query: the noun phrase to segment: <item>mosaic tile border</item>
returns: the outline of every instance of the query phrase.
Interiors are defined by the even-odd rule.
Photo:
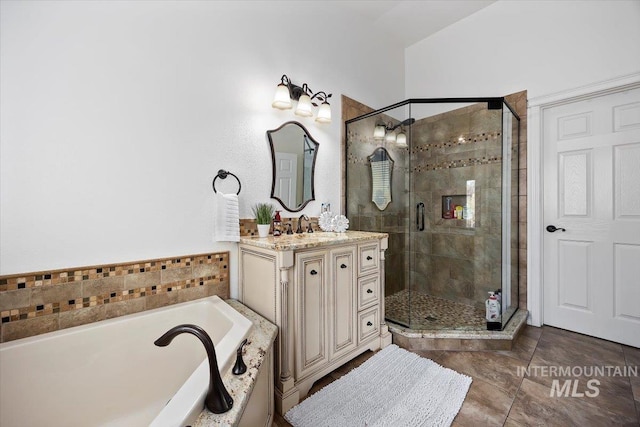
[[[87,297],[82,297],[59,302],[49,303],[18,308],[0,312],[1,323],[5,323],[34,318],[40,316],[52,314],[124,301],[128,301],[133,299],[200,286],[215,284],[225,280],[214,276],[210,276],[196,279],[176,282],[165,285],[157,285],[132,289]]]
[[[211,263],[211,261],[204,262],[204,259],[211,260],[215,255],[222,261],[225,253],[220,254],[210,254],[135,262],[135,263],[105,265],[63,269],[42,272],[24,273],[0,276],[0,292],[44,286],[51,286],[75,282],[111,277],[115,277],[133,274],[164,270],[174,268],[181,268],[204,263]],[[228,260],[228,252],[225,256]]]
[[[423,144],[419,143],[410,149],[411,153],[428,151],[432,149],[446,148],[454,146],[467,145],[475,143],[481,143],[492,140],[495,140],[502,136],[502,131],[495,131],[491,132],[473,133],[450,136],[446,140],[439,142]],[[347,142],[348,146],[354,143],[363,143],[367,144],[380,145],[382,141],[374,139],[372,136],[362,136],[357,132],[351,130],[348,134]]]
[[[255,219],[240,219],[240,236],[246,237],[249,236],[258,236],[257,225]],[[282,216],[282,223],[284,224],[291,223],[294,231],[297,227],[298,221],[298,217],[286,217]],[[313,228],[316,232],[320,230],[318,221],[318,217],[309,217]],[[273,231],[270,229],[270,233]]]
[[[229,252],[213,253],[125,263],[63,269],[48,271],[0,276],[0,324],[2,328],[1,343],[50,331],[109,318],[214,295],[229,298]],[[102,305],[106,310],[93,317],[89,311],[99,309]],[[74,312],[72,321],[62,318],[68,312]],[[47,326],[41,329],[43,323],[33,324],[34,319],[41,319]]]
[[[493,157],[488,157],[463,159],[447,161],[439,163],[416,165],[411,169],[415,172],[419,172],[435,170],[448,169],[472,166],[494,164],[500,164],[502,161],[502,156],[497,156]]]

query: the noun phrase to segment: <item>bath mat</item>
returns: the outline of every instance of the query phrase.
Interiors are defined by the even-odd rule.
[[[361,365],[306,399],[285,414],[285,419],[295,427],[304,427],[339,426],[343,427],[402,426],[449,426],[459,411],[473,379],[391,344],[377,353]]]

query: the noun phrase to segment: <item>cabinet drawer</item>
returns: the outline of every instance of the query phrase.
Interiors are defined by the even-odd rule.
[[[358,314],[358,331],[359,343],[363,342],[372,337],[378,335],[379,331],[379,311],[378,307],[374,307],[374,308],[364,311]]]
[[[380,276],[374,273],[373,275],[365,276],[358,279],[358,310],[361,310],[370,306],[378,302],[379,298],[380,280]]]
[[[359,245],[358,250],[358,276],[373,272],[378,270],[379,266],[379,243],[378,241],[366,244]]]

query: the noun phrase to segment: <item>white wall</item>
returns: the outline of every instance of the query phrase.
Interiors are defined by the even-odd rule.
[[[212,242],[214,199],[211,183],[218,169],[229,169],[242,180],[241,217],[251,217],[251,204],[270,200],[271,166],[265,131],[295,118],[306,126],[320,144],[316,170],[316,199],[302,212],[317,216],[322,201],[340,207],[340,98],[341,92],[377,108],[400,100],[404,90],[404,53],[401,47],[366,31],[358,22],[342,17],[323,2],[229,2],[151,1],[129,2],[72,1],[24,2],[1,1],[0,31],[0,274],[5,274],[227,250],[231,250],[232,289],[236,285],[237,245]],[[332,92],[333,124],[322,125],[270,107],[276,84],[284,72],[298,85],[306,81],[313,90]],[[220,192],[236,191],[234,182],[218,180]],[[385,51],[384,59],[373,52]]]
[[[501,0],[421,41],[406,49],[406,97],[449,97],[500,96],[526,89],[530,98],[548,94],[640,71],[640,1],[541,1]]]

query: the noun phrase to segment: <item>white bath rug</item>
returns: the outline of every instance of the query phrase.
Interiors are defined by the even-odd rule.
[[[419,426],[450,426],[461,407],[472,381],[470,377],[461,374],[392,344],[377,353],[358,367],[306,399],[286,413],[285,419],[295,427],[326,427]]]

